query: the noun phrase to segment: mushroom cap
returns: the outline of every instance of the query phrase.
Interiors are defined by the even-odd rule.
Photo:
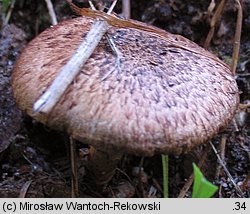
[[[152,27],[156,31],[150,32],[133,28],[125,28],[110,26],[109,32],[121,54],[119,67],[117,63],[116,56],[104,37],[80,72],[53,109],[48,115],[33,112],[32,107],[35,102],[46,90],[83,40],[95,20],[84,17],[74,19],[63,22],[46,30],[30,42],[21,54],[14,67],[12,82],[14,95],[20,108],[32,117],[54,129],[65,131],[77,140],[107,149],[115,147],[130,153],[142,155],[152,155],[156,153],[179,153],[188,151],[210,139],[222,129],[226,127],[234,115],[239,102],[239,94],[236,82],[229,67],[212,54],[182,36],[170,34],[160,29]],[[109,73],[107,79],[102,78]]]

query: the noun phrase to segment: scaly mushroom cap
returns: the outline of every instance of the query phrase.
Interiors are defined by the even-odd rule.
[[[46,91],[62,67],[70,58],[89,30],[94,20],[86,17],[81,17],[63,22],[46,30],[29,43],[19,58],[15,66],[13,76],[13,89],[16,100],[21,109],[39,121],[55,129],[65,131],[76,139],[104,148],[116,147],[129,153],[151,155],[158,153],[178,153],[190,150],[194,147],[207,141],[227,125],[234,115],[239,101],[237,84],[228,66],[213,55],[187,39],[177,35],[173,35],[157,28],[154,33],[137,29],[127,28],[110,27],[109,34],[113,37],[115,44],[121,53],[120,70],[115,55],[104,37],[101,42],[74,81],[49,115],[34,114],[32,110],[33,103]],[[102,80],[109,73],[107,78]]]

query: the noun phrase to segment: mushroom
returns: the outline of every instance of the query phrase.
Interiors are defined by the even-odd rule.
[[[239,94],[236,82],[229,67],[215,56],[182,36],[174,35],[157,28],[132,20],[126,21],[141,27],[117,26],[110,26],[108,33],[113,39],[117,48],[120,52],[119,64],[117,64],[117,57],[104,37],[92,55],[56,105],[49,114],[34,113],[32,109],[33,104],[46,90],[55,78],[62,67],[71,57],[94,22],[93,18],[83,16],[75,19],[65,21],[47,29],[31,41],[21,54],[14,67],[12,82],[14,96],[19,107],[30,116],[52,128],[65,132],[77,140],[91,145],[96,149],[87,166],[89,180],[94,182],[99,187],[104,188],[112,177],[117,163],[124,153],[146,156],[151,156],[155,154],[178,154],[192,150],[193,148],[206,142],[227,126],[234,115],[239,102]]]

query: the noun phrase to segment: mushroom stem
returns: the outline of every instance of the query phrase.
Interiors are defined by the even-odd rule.
[[[123,153],[119,151],[114,149],[110,149],[106,150],[102,148],[95,148],[91,147],[90,150],[90,154],[88,162],[86,164],[86,179],[89,184],[96,189],[100,191],[104,191],[112,178],[115,172],[117,165],[121,159],[123,155]]]

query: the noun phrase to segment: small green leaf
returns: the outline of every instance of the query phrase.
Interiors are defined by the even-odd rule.
[[[206,179],[198,167],[193,162],[194,176],[194,182],[193,187],[192,198],[207,198],[212,197],[215,193],[217,191],[218,187],[214,185],[210,182],[206,180]]]

